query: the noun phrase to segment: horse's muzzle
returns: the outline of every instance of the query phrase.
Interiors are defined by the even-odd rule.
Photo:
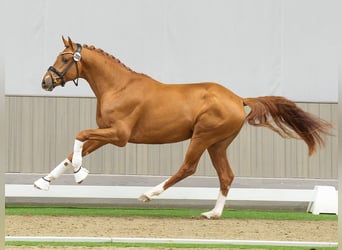
[[[51,91],[53,90],[55,86],[54,81],[51,75],[49,74],[47,74],[44,78],[42,82],[42,88],[47,91]]]

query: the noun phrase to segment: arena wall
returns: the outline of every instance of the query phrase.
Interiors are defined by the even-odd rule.
[[[95,127],[96,98],[6,96],[6,126],[8,130],[8,166],[5,172],[12,173],[47,173],[66,157],[72,149],[75,135],[81,130]],[[308,158],[306,145],[302,141],[296,140],[286,140],[269,130],[260,128],[256,128],[246,124],[230,148],[228,153],[231,165],[236,175],[244,177],[283,178],[310,178],[337,179],[337,136],[328,137],[324,148],[312,157]],[[179,143],[160,145],[143,145],[129,144],[124,148],[108,145],[96,151],[84,159],[84,166],[89,169],[91,173],[104,174],[137,175],[170,175],[176,171],[181,163],[189,141]],[[304,109],[336,125],[337,103],[297,103]],[[216,174],[210,162],[209,156],[206,152],[202,157],[196,175],[201,176],[215,176]]]

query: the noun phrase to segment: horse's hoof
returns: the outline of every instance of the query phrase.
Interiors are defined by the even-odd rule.
[[[203,213],[201,215],[202,218],[209,219],[216,219],[220,218],[220,214],[218,214],[212,211],[207,212]]]
[[[36,181],[34,183],[34,187],[41,190],[48,191],[49,189],[50,183],[51,182],[43,177],[41,178],[40,178]]]
[[[138,199],[141,201],[145,202],[149,202],[153,199],[152,198],[145,194],[142,194]]]
[[[83,182],[86,178],[88,176],[89,172],[85,167],[84,169],[81,165],[77,171],[74,171],[75,182],[79,184]]]

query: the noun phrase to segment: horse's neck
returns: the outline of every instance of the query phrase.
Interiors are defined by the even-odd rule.
[[[107,56],[95,51],[87,51],[86,55],[82,59],[84,60],[83,73],[82,77],[87,80],[89,84],[97,98],[101,98],[105,93],[114,92],[122,90],[131,79],[135,77],[136,73],[126,68],[117,61]]]

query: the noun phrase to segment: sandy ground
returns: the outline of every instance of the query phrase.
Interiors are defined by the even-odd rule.
[[[157,218],[135,217],[97,217],[53,216],[6,216],[6,236],[76,236],[99,237],[149,237],[158,238],[227,239],[271,240],[298,241],[313,241],[338,242],[337,229],[337,221],[295,221],[253,220],[222,219],[212,220],[193,218],[186,219],[182,218]],[[57,248],[33,248],[27,247],[24,249],[59,249]],[[5,249],[23,249],[19,247],[8,247]],[[68,248],[63,247],[63,249],[82,249],[76,247]],[[113,248],[97,248],[103,250]],[[135,248],[123,248],[127,250]]]

